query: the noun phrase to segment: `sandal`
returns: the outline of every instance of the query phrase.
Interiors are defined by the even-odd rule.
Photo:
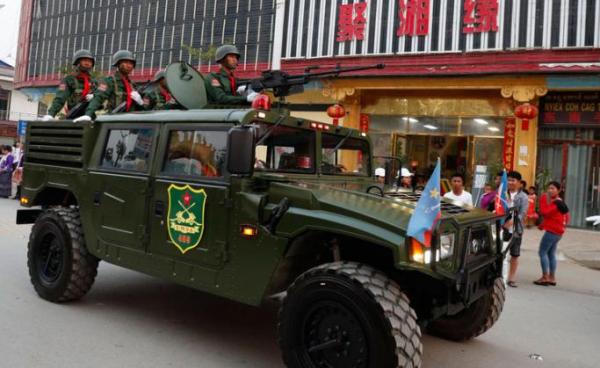
[[[547,284],[545,285],[556,286],[557,284],[554,280],[553,282],[549,281],[545,283]]]
[[[515,288],[519,287],[518,286],[515,281],[508,281],[507,284],[509,286]]]
[[[544,279],[541,278],[532,282],[536,285],[547,286],[551,284],[549,282],[544,280]]]

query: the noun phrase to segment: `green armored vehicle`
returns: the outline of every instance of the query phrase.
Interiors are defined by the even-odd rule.
[[[106,115],[93,122],[31,122],[28,126],[21,205],[29,208],[18,211],[17,223],[34,223],[28,246],[28,265],[33,287],[42,298],[58,303],[79,299],[91,289],[101,260],[257,307],[273,295],[283,295],[279,319],[279,344],[287,367],[420,367],[422,351],[421,328],[451,340],[466,340],[483,333],[497,321],[503,307],[502,254],[498,217],[478,209],[464,208],[443,201],[441,218],[429,248],[406,235],[407,225],[419,195],[379,191],[374,180],[370,140],[358,131],[291,117],[283,107],[264,110],[222,108]]]

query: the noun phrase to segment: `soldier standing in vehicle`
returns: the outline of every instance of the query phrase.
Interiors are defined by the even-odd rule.
[[[180,109],[182,108],[172,96],[168,87],[165,77],[165,71],[159,70],[155,75],[149,87],[144,90],[143,97],[149,101],[148,108],[152,110],[167,110]]]
[[[238,82],[234,74],[239,62],[240,54],[237,48],[233,45],[223,45],[216,50],[216,62],[222,66],[220,72],[211,72],[205,80],[207,95],[210,102],[218,104],[227,104],[246,105],[252,102],[259,94],[244,86],[238,86]]]
[[[47,114],[41,119],[45,121],[52,120],[63,108],[66,102],[67,110],[71,109],[81,102],[93,100],[94,94],[94,90],[96,86],[96,82],[90,74],[95,64],[95,58],[89,50],[82,49],[75,52],[73,56],[73,62],[74,70],[63,79],[59,86],[59,90],[50,107]]]
[[[144,101],[139,93],[135,84],[129,79],[129,75],[135,67],[136,61],[132,53],[127,50],[119,50],[112,57],[113,66],[117,69],[113,75],[105,77],[102,81],[99,82],[95,96],[90,102],[86,110],[85,115],[73,121],[90,121],[97,110],[101,109],[107,100],[107,111],[111,111],[124,102],[125,104],[123,112],[143,110],[147,110],[148,101]]]

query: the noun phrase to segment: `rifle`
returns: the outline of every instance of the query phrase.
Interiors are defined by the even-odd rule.
[[[119,113],[123,112],[126,107],[127,103],[126,99],[125,101],[121,102],[118,106],[111,111],[111,114]],[[152,80],[148,80],[138,91],[138,92],[141,96],[149,86],[156,82],[157,81]]]
[[[84,115],[85,112],[89,104],[89,101],[85,100],[84,100],[75,105],[68,113],[65,118],[68,119],[74,119]]]
[[[313,80],[332,77],[338,77],[341,73],[345,73],[371,69],[382,69],[386,66],[383,64],[375,64],[366,66],[354,67],[343,67],[338,63],[335,68],[331,70],[318,72],[310,72],[321,67],[316,66],[305,69],[304,74],[298,75],[291,75],[285,72],[278,70],[270,70],[262,72],[262,76],[256,79],[239,81],[239,85],[250,85],[253,91],[260,92],[265,89],[272,89],[275,97],[285,97],[296,93],[300,93],[304,90],[303,85]]]

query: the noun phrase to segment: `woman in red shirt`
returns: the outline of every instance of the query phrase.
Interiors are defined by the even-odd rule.
[[[561,188],[560,183],[552,181],[547,185],[547,193],[541,196],[539,200],[540,210],[540,214],[543,219],[539,229],[546,230],[540,242],[539,253],[542,271],[542,277],[534,282],[534,284],[541,285],[556,285],[555,273],[557,264],[556,261],[556,253],[557,245],[565,231],[565,227],[569,220],[568,209],[565,203],[558,195]]]

